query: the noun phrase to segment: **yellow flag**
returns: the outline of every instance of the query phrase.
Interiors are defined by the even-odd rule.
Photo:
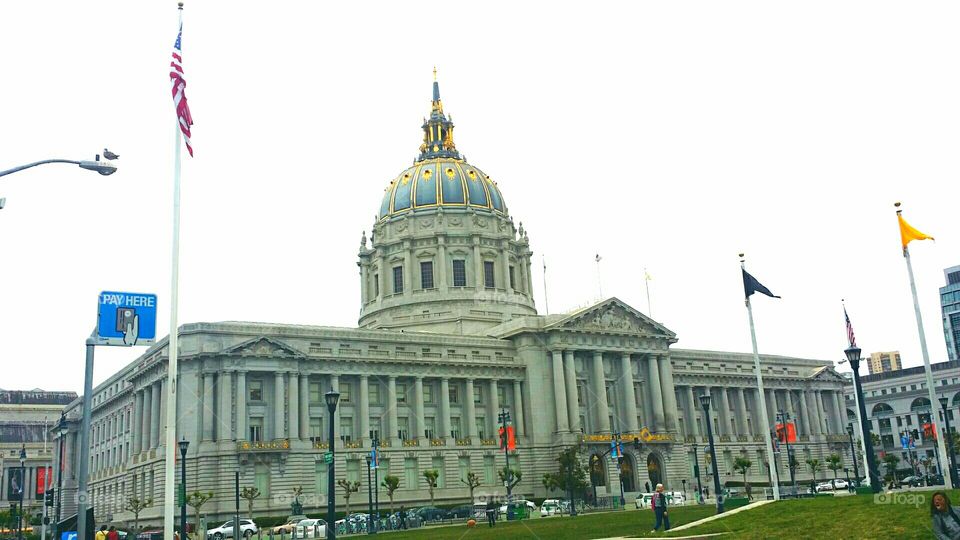
[[[919,231],[906,222],[898,212],[898,218],[903,249],[905,250],[909,242],[916,240],[935,239],[931,236],[929,236]]]

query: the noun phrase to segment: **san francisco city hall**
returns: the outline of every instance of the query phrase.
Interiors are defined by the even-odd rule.
[[[248,323],[194,323],[181,326],[177,437],[191,441],[186,461],[188,490],[214,491],[215,497],[202,508],[212,520],[233,514],[234,472],[239,470],[241,486],[257,486],[264,495],[255,501],[255,515],[287,515],[293,487],[302,485],[306,512],[316,511],[326,493],[327,467],[323,461],[330,420],[336,433],[336,476],[362,483],[353,505],[366,503],[366,458],[373,436],[382,441],[380,480],[388,473],[400,477],[396,506],[430,501],[422,471],[438,469],[437,503],[467,502],[469,490],[461,480],[470,470],[480,476],[479,493],[504,493],[496,473],[505,463],[497,438],[500,408],[510,411],[518,442],[510,464],[523,473],[516,491],[528,497],[564,496],[546,491],[541,477],[556,470],[560,449],[582,444],[584,459],[607,452],[612,433],[623,432],[625,458],[621,472],[608,456],[593,474],[599,496],[618,494],[622,480],[628,503],[649,484],[664,483],[668,491],[693,490],[695,458],[708,487],[705,420],[696,396],[710,392],[720,480],[741,480],[731,469],[736,456],[751,459],[750,482],[768,482],[762,423],[757,404],[765,398],[772,423],[775,409],[787,410],[798,423],[798,477],[809,481],[806,459],[840,452],[847,468],[852,464],[847,443],[843,382],[829,361],[762,355],[765,396],[758,395],[751,354],[677,349],[675,333],[615,297],[566,314],[539,315],[534,304],[529,235],[508,211],[499,184],[459,154],[434,81],[430,116],[424,122],[419,158],[387,185],[369,240],[363,235],[358,252],[361,310],[358,328]],[[167,343],[165,338],[93,390],[90,483],[97,521],[132,522],[133,516],[122,508],[129,497],[153,498],[154,504],[140,515],[141,522],[159,522],[162,509]],[[65,437],[64,516],[75,513],[80,400],[66,407],[70,429]],[[330,419],[322,395],[332,388],[342,394],[336,414]],[[785,451],[777,456],[781,477],[788,478]]]

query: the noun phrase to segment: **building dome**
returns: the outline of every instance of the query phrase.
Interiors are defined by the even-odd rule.
[[[506,208],[499,190],[494,182],[478,168],[459,159],[437,157],[419,161],[392,180],[390,185],[386,188],[379,212],[379,219],[388,218],[406,212],[438,207],[451,208],[464,208],[469,207],[477,210],[506,213]]]
[[[392,180],[385,190],[378,214],[378,220],[384,220],[397,215],[422,209],[443,208],[471,208],[476,210],[506,214],[507,210],[500,191],[490,177],[475,166],[468,164],[457,150],[453,141],[454,125],[451,118],[444,114],[437,81],[434,79],[432,104],[430,117],[424,119],[422,127],[424,135],[419,154],[413,166],[405,170]]]

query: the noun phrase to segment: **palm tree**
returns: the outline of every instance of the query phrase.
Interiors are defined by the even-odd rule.
[[[822,464],[819,459],[812,458],[806,460],[806,462],[810,468],[813,474],[813,478],[815,485],[817,480],[817,474],[822,468]]]
[[[747,494],[749,500],[750,497],[750,491],[749,486],[747,482],[746,476],[748,471],[752,465],[752,461],[744,457],[737,457],[734,462],[733,466],[733,470],[743,474],[744,484],[744,489]]]
[[[835,476],[833,485],[835,489],[836,487],[835,479],[836,481],[838,474],[838,470],[842,468],[842,457],[835,453],[830,455],[826,459],[827,467],[833,471]]]
[[[381,484],[387,491],[387,495],[390,501],[390,511],[392,515],[394,512],[394,504],[393,499],[395,491],[399,488],[400,481],[399,477],[392,475],[387,475],[383,480]]]

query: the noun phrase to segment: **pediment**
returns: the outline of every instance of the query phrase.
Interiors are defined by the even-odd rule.
[[[661,337],[676,341],[676,335],[664,326],[643,314],[616,298],[612,298],[571,313],[549,325],[547,329],[558,329],[591,332],[600,332]]]
[[[811,376],[811,380],[820,381],[848,383],[847,379],[841,375],[830,366],[825,366],[816,369]]]
[[[304,357],[304,354],[292,347],[280,341],[267,337],[259,337],[241,343],[224,350],[225,354],[244,356],[271,357],[289,358]]]

